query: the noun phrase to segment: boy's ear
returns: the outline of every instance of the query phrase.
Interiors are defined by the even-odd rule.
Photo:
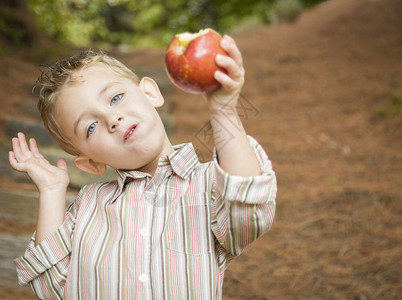
[[[139,87],[145,94],[150,100],[154,107],[160,107],[164,104],[164,99],[162,95],[156,82],[152,79],[148,77],[143,77],[139,83]]]
[[[100,175],[106,172],[106,164],[94,161],[91,159],[84,156],[79,156],[74,159],[74,161],[75,165],[81,170],[85,172],[90,173],[96,175]]]

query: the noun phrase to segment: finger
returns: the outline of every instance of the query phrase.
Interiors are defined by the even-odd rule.
[[[21,168],[21,166],[18,162],[15,156],[15,153],[13,151],[9,151],[9,162],[13,169],[17,171],[21,172],[25,171]]]
[[[237,65],[241,66],[243,65],[243,61],[241,53],[236,44],[235,40],[231,37],[227,35],[225,35],[221,41],[221,46],[236,63]]]
[[[42,155],[40,153],[35,139],[31,138],[29,141],[30,149],[33,155],[37,156],[42,157]]]
[[[25,154],[29,152],[30,152],[30,150],[27,143],[25,135],[23,133],[19,132],[17,135],[19,142],[22,153]]]
[[[67,164],[65,159],[59,159],[57,162],[57,167],[66,171],[68,171]]]
[[[224,89],[229,90],[236,89],[239,84],[239,83],[233,80],[229,75],[225,73],[220,71],[216,71],[214,75],[215,79],[221,84]]]
[[[15,137],[13,138],[12,139],[13,153],[14,157],[18,160],[22,157],[22,153],[19,141],[19,139]]]
[[[222,55],[217,55],[216,58],[216,63],[227,71],[229,76],[234,80],[238,81],[242,81],[242,80],[244,76],[244,70],[241,66],[237,65],[235,61],[230,57]]]
[[[9,151],[9,162],[12,167],[15,168],[16,164],[17,166],[17,161],[15,155],[13,151]]]

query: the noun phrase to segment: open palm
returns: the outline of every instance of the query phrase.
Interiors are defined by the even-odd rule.
[[[66,161],[63,159],[58,160],[56,167],[48,162],[40,153],[35,139],[30,139],[28,145],[24,133],[19,133],[12,140],[13,151],[9,151],[9,160],[10,164],[14,170],[27,173],[38,188],[40,192],[45,192],[55,190],[66,189],[69,183],[69,179]]]

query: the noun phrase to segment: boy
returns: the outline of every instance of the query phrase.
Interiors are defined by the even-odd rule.
[[[38,187],[40,197],[37,227],[24,256],[15,260],[20,284],[30,284],[37,296],[43,299],[220,299],[222,295],[223,274],[230,261],[241,253],[244,248],[271,227],[275,209],[276,179],[269,160],[259,144],[246,134],[235,112],[238,96],[244,81],[244,73],[241,54],[232,38],[225,35],[220,46],[229,53],[228,57],[216,56],[216,63],[228,72],[216,72],[215,77],[223,86],[215,92],[205,95],[211,115],[211,124],[215,142],[214,161],[200,164],[191,143],[171,146],[156,108],[164,103],[156,82],[146,77],[140,80],[120,62],[100,52],[89,51],[65,61],[60,62],[43,74],[39,82],[42,86],[38,106],[46,127],[62,148],[75,156],[75,165],[82,170],[94,174],[102,174],[108,165],[117,170],[118,181],[91,184],[82,188],[75,202],[70,205],[65,214],[65,197],[69,179],[65,160],[59,160],[55,166],[48,163],[39,152],[35,140],[27,141],[22,133],[12,140],[13,150],[9,155],[10,164],[15,170],[27,173]],[[226,141],[223,146],[217,141]]]

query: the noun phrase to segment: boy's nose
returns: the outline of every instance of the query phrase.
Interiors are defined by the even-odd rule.
[[[108,123],[109,130],[112,132],[115,131],[120,124],[123,119],[123,117],[119,115],[113,115],[109,117],[108,121],[109,125]]]

